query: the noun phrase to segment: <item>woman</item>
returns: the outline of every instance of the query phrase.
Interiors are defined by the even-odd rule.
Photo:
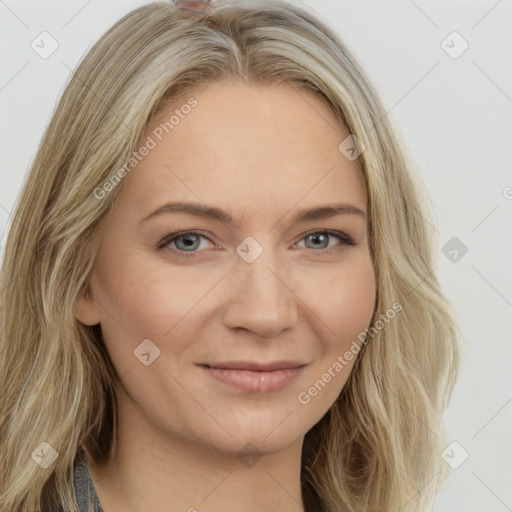
[[[453,388],[459,362],[458,329],[433,271],[433,252],[424,198],[376,93],[348,50],[330,29],[304,9],[280,1],[220,4],[202,15],[159,1],[131,11],[100,38],[81,63],[67,87],[44,136],[14,216],[2,268],[1,367],[1,510],[14,512],[98,510],[159,511],[422,511],[430,510],[444,472],[442,414]]]

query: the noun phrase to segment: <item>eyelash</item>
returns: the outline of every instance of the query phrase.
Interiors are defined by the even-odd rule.
[[[205,238],[211,242],[210,238],[203,232],[196,230],[191,230],[187,231],[182,231],[168,235],[161,240],[158,244],[157,249],[162,250],[169,246],[174,241],[186,235],[198,235]],[[318,230],[312,231],[304,235],[301,240],[315,234],[328,234],[338,239],[343,243],[340,245],[352,246],[356,245],[350,237],[344,233],[336,230],[324,229],[326,230]],[[197,257],[198,252],[202,252],[203,251],[188,252],[175,249],[169,249],[175,254],[186,259]],[[312,249],[314,252],[326,255],[333,253],[335,249],[326,249],[316,250]]]

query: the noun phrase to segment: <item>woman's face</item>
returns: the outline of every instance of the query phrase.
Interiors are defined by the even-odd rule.
[[[117,390],[122,421],[137,433],[150,432],[153,439],[182,439],[231,453],[255,450],[272,453],[296,443],[326,413],[343,388],[357,357],[346,357],[362,331],[369,325],[375,302],[375,282],[366,229],[366,195],[359,162],[347,159],[337,147],[349,136],[320,98],[304,90],[223,84],[185,96],[151,123],[141,141],[140,162],[127,174],[119,200],[101,233],[101,244],[90,286],[94,299],[77,301],[76,318],[88,325],[100,323],[107,348],[119,378]],[[211,207],[223,212],[222,217],[208,214]],[[188,211],[182,206],[164,206],[172,203],[189,204]]]

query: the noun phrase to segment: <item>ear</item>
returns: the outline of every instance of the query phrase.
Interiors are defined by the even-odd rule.
[[[82,323],[86,325],[95,325],[100,323],[101,319],[101,313],[98,304],[94,298],[88,286],[77,299],[75,306],[75,317]]]

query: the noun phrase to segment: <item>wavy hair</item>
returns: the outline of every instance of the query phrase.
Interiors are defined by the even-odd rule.
[[[85,55],[67,85],[47,127],[18,200],[7,240],[1,272],[0,363],[1,408],[0,509],[5,512],[39,512],[50,506],[77,512],[72,476],[75,457],[86,454],[100,465],[115,456],[117,405],[114,387],[115,371],[104,346],[100,326],[84,326],[75,317],[74,306],[79,295],[89,293],[87,283],[96,259],[98,230],[114,206],[123,182],[100,202],[93,192],[131,157],[150,120],[172,104],[178,96],[210,84],[234,81],[271,87],[286,85],[320,94],[337,117],[364,146],[360,159],[367,192],[370,251],[376,276],[377,298],[371,326],[382,318],[394,302],[402,306],[399,316],[366,340],[348,380],[335,403],[305,437],[301,471],[302,493],[307,512],[419,512],[429,510],[446,472],[440,454],[445,442],[442,416],[453,390],[460,360],[459,333],[455,312],[442,292],[432,266],[437,241],[429,224],[430,202],[412,162],[367,76],[334,31],[306,8],[276,0],[221,2],[204,16],[192,16],[175,8],[170,2],[154,2],[131,11],[111,27]],[[52,465],[43,469],[32,456],[44,441],[59,454]]]

